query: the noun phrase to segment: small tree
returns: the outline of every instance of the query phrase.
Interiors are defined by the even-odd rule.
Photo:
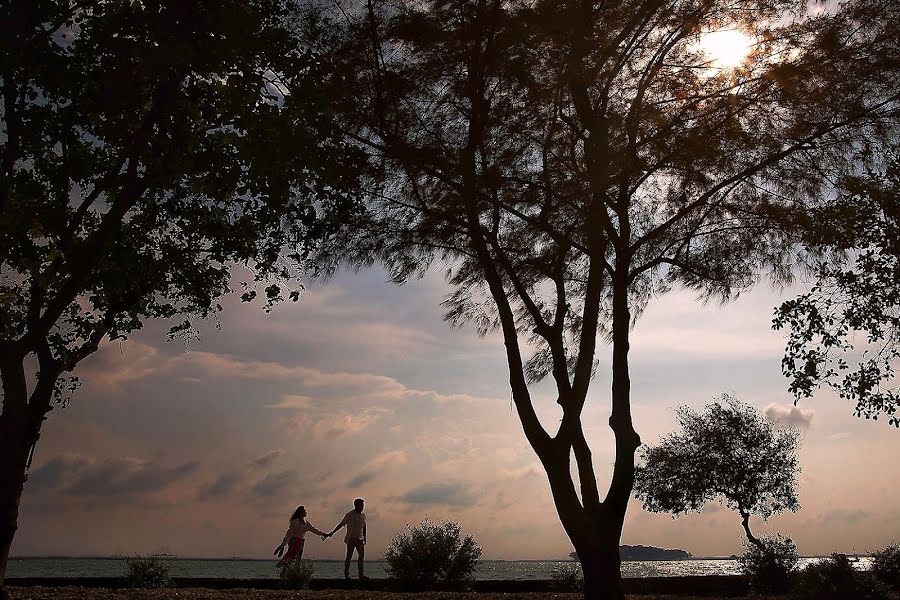
[[[163,588],[168,587],[173,584],[169,574],[169,565],[162,557],[154,555],[144,556],[136,555],[125,558],[125,574],[126,586],[134,588]]]
[[[309,585],[315,574],[315,564],[310,560],[303,559],[291,561],[280,568],[278,573],[282,588],[287,589],[308,589]]]
[[[650,512],[668,512],[676,516],[690,512],[700,512],[705,503],[718,500],[739,513],[748,541],[764,551],[765,544],[752,534],[749,524],[750,515],[758,515],[765,520],[786,510],[794,512],[800,508],[795,487],[800,469],[798,462],[799,431],[779,428],[755,409],[726,394],[717,402],[708,405],[703,413],[697,413],[683,405],[676,412],[681,431],[664,436],[657,446],[645,446],[641,452],[642,465],[636,470],[635,495]]]
[[[471,535],[462,536],[460,524],[451,521],[436,524],[425,518],[417,528],[409,525],[392,540],[384,556],[387,563],[390,578],[407,585],[422,586],[463,586],[474,580],[477,563],[483,551]]]
[[[754,592],[779,594],[788,591],[792,583],[799,560],[795,543],[789,538],[777,534],[770,536],[763,536],[760,546],[748,543],[745,552],[739,559],[740,570],[747,577],[750,587]]]
[[[871,570],[874,576],[885,584],[895,589],[900,589],[900,545],[893,543],[886,546],[883,550],[871,552],[872,562],[872,566]]]
[[[799,573],[796,587],[793,595],[798,600],[889,600],[891,595],[887,587],[870,573],[857,571],[844,554],[834,553],[828,558],[808,565]]]

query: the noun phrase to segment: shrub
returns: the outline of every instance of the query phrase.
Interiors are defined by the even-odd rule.
[[[454,522],[435,524],[426,519],[419,526],[413,527],[409,525],[392,540],[384,555],[389,577],[403,584],[419,587],[464,587],[474,580],[475,572],[482,550],[471,536],[462,537],[460,525]]]
[[[584,584],[584,580],[582,570],[580,564],[576,562],[565,563],[554,568],[551,572],[551,579],[555,588],[563,592],[579,592],[583,590]]]
[[[125,558],[125,572],[126,586],[136,588],[162,588],[170,586],[172,582],[169,573],[169,565],[161,557],[153,555],[142,556],[137,555]]]
[[[281,587],[285,589],[307,589],[310,581],[313,579],[315,572],[315,567],[312,561],[303,559],[301,560],[295,560],[286,564],[280,568],[279,577],[281,583]]]
[[[874,577],[886,585],[896,589],[900,587],[900,546],[894,542],[882,550],[871,553],[872,563],[871,571]]]
[[[748,578],[751,589],[758,593],[765,594],[780,594],[786,592],[790,587],[799,559],[794,542],[791,539],[778,534],[762,538],[763,548],[753,544],[745,545],[746,549],[743,555],[739,559],[740,571]]]
[[[808,565],[799,573],[795,589],[795,596],[801,600],[886,600],[890,597],[886,586],[868,573],[857,571],[844,554],[833,553],[830,558]]]

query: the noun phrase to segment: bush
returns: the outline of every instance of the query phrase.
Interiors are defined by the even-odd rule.
[[[751,589],[758,593],[765,594],[779,594],[784,593],[790,589],[792,581],[799,559],[794,542],[791,539],[778,534],[762,538],[762,548],[753,544],[745,545],[746,549],[743,555],[739,559],[740,571],[748,578]]]
[[[583,590],[584,584],[584,579],[580,563],[574,562],[560,565],[551,570],[551,579],[555,588],[560,591],[565,592],[579,592]]]
[[[315,572],[315,567],[312,561],[303,559],[301,560],[295,560],[286,564],[280,568],[279,577],[281,583],[281,587],[285,589],[308,589],[309,582],[313,579]]]
[[[834,553],[831,557],[805,567],[798,576],[794,594],[801,600],[886,600],[891,597],[886,586],[869,573],[857,571],[849,561],[846,555]]]
[[[153,555],[142,556],[137,555],[125,558],[125,572],[126,586],[136,588],[162,588],[170,586],[172,582],[169,573],[169,565],[161,557]]]
[[[895,589],[900,588],[900,547],[896,543],[892,543],[882,550],[871,553],[872,563],[871,571],[873,576],[886,585]]]
[[[462,538],[460,524],[453,522],[435,524],[426,519],[417,528],[407,525],[406,530],[398,534],[391,542],[384,555],[389,577],[403,584],[418,587],[464,587],[474,580],[475,572],[482,550],[472,537],[468,535]]]

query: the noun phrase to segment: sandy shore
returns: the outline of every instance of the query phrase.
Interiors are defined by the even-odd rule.
[[[134,590],[128,589],[114,590],[98,588],[63,587],[34,587],[30,588],[12,588],[14,600],[580,600],[582,595],[555,592],[497,593],[433,592],[402,593],[356,590],[287,591],[246,589],[218,590],[199,588],[186,588],[155,590]],[[711,600],[711,596],[629,595],[629,600]],[[747,597],[733,597],[729,600],[741,600]]]

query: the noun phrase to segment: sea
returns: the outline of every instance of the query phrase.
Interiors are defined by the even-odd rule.
[[[125,557],[105,558],[10,558],[6,577],[118,577],[125,573]],[[174,557],[163,559],[168,563],[170,576],[181,577],[250,579],[277,577],[275,560],[245,559],[198,559]],[[622,567],[623,577],[658,577],[700,575],[720,575],[739,574],[737,561],[730,558],[698,558],[689,560],[663,561],[624,561]],[[550,579],[554,569],[574,563],[570,560],[484,560],[479,562],[476,576],[477,580],[533,580]],[[315,577],[325,579],[343,577],[343,560],[314,560]],[[375,578],[387,578],[387,565],[383,560],[366,561],[366,575]],[[863,570],[870,567],[870,557],[855,558],[857,568]],[[821,557],[801,558],[800,567],[819,561]],[[355,576],[355,560],[351,571]]]

